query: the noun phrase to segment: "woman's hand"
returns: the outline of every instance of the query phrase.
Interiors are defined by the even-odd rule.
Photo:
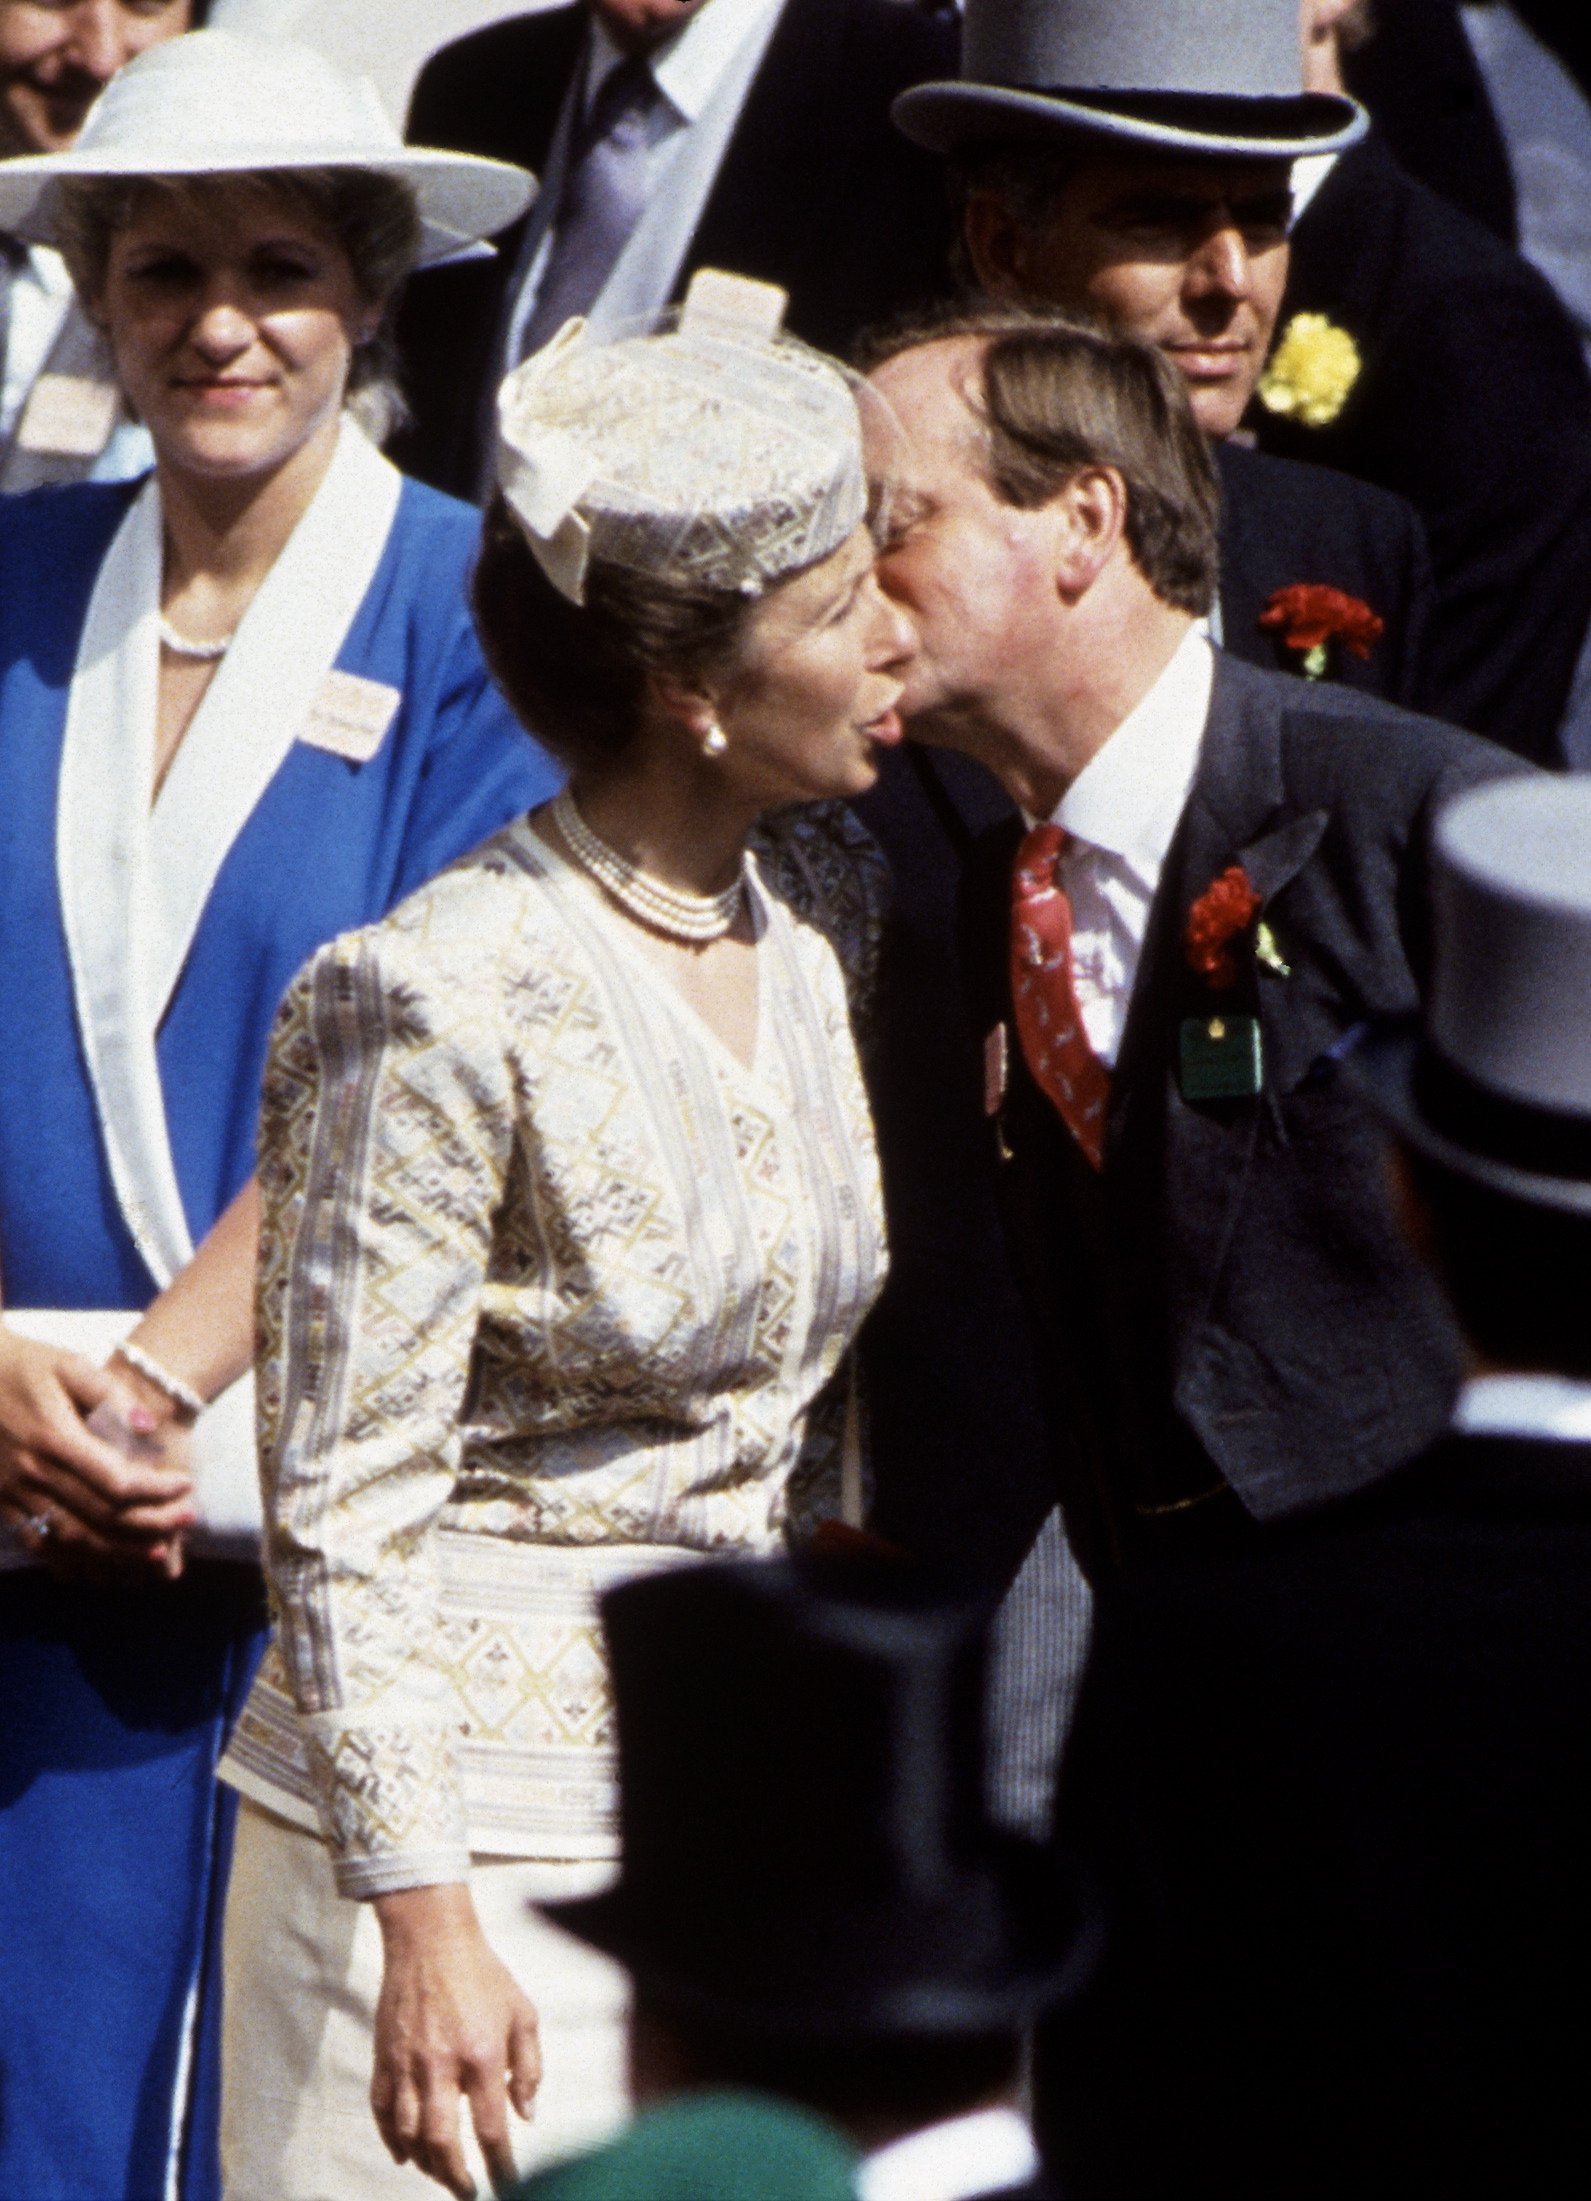
[[[20,1530],[29,1547],[59,1575],[145,1574],[150,1566],[167,1567],[181,1531],[194,1520],[191,1478],[168,1464],[134,1463],[84,1426],[93,1409],[114,1402],[139,1434],[156,1435],[158,1418],[135,1400],[113,1377],[80,1355],[18,1336],[0,1324],[0,1515]]]
[[[467,2099],[493,2187],[503,2193],[518,2177],[509,2139],[508,2103],[528,2119],[542,2073],[536,2011],[484,1938],[466,1885],[446,1884],[398,1891],[373,1899],[384,1939],[385,1966],[376,2016],[372,2106],[383,2141],[397,2163],[411,2162],[464,2201],[476,2194],[460,2137],[460,2100]]]

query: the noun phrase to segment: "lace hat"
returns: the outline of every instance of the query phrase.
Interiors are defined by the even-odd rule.
[[[979,143],[1080,138],[1108,149],[1241,157],[1285,158],[1341,150],[1364,134],[1368,118],[1353,99],[1304,90],[1298,0],[1014,0],[967,0],[961,81],[922,83],[898,96],[891,113],[904,135],[928,149],[947,154]]]
[[[352,76],[312,49],[293,41],[207,28],[151,46],[128,62],[93,103],[76,143],[67,151],[0,161],[0,230],[31,242],[52,243],[56,188],[64,178],[198,175],[308,168],[356,168],[390,176],[413,190],[422,227],[421,265],[452,255],[508,226],[529,206],[538,186],[528,171],[499,161],[405,145],[368,80]]]
[[[773,286],[705,269],[693,278],[683,310],[651,332],[598,340],[578,318],[510,375],[499,392],[498,480],[505,499],[548,578],[570,601],[581,603],[591,559],[752,596],[837,549],[867,514],[869,495],[855,382],[837,363],[780,332],[786,294]]]

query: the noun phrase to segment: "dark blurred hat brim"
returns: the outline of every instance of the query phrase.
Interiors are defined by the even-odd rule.
[[[979,1946],[935,1950],[935,1933],[906,1918],[833,1919],[781,1937],[776,1928],[736,1932],[719,1920],[690,1932],[674,1907],[651,1904],[620,1883],[594,1896],[538,1906],[551,1921],[624,1964],[643,1988],[666,2007],[718,2024],[740,2024],[768,2036],[796,2040],[968,2035],[1017,2028],[1076,1995],[1094,1969],[1103,1936],[1098,1911],[1083,1879],[1045,1853],[1015,1844],[998,1877],[999,1935]]]
[[[1365,135],[1369,117],[1354,100],[1332,94],[1302,93],[1294,97],[1185,94],[1080,94],[1074,90],[1036,91],[949,80],[916,86],[897,96],[891,111],[896,126],[910,141],[932,152],[952,155],[974,145],[1021,142],[1048,144],[1069,139],[1096,149],[1256,159],[1286,159],[1345,150]]]
[[[1591,1217],[1591,1181],[1542,1172],[1474,1151],[1433,1125],[1419,1103],[1417,1074],[1424,1044],[1419,1030],[1402,1026],[1370,1035],[1344,1062],[1344,1073],[1403,1142],[1438,1165],[1521,1203]]]

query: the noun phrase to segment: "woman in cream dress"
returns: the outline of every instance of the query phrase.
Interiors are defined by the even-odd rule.
[[[614,1580],[700,1554],[775,1551],[800,1519],[836,1509],[848,1348],[883,1279],[878,1170],[851,1020],[877,955],[881,860],[838,801],[870,785],[914,639],[875,583],[856,401],[839,369],[772,332],[779,293],[701,277],[674,332],[598,345],[576,323],[504,386],[500,478],[475,591],[486,652],[513,704],[572,770],[566,793],[479,850],[381,924],[320,951],[289,994],[272,1045],[263,1113],[262,1458],[276,1635],[222,1771],[246,1793],[227,1922],[224,2164],[233,2201],[425,2192],[424,2171],[459,2194],[603,2134],[624,2112],[619,1975],[528,1914],[526,1903],[601,1885],[616,1853],[608,1684],[594,1600]]]

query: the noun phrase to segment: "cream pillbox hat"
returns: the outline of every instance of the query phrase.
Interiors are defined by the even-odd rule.
[[[773,286],[705,269],[694,276],[678,321],[656,332],[599,341],[576,319],[507,378],[499,395],[498,479],[504,497],[544,572],[567,599],[581,603],[590,559],[750,596],[834,552],[866,516],[869,498],[856,387],[837,362],[780,333],[786,293]]]
[[[91,108],[75,145],[65,152],[0,161],[0,230],[34,243],[52,243],[55,189],[66,178],[198,175],[308,168],[355,168],[390,176],[414,191],[422,228],[421,265],[447,257],[507,227],[529,206],[538,186],[528,171],[499,161],[405,145],[368,80],[349,75],[312,49],[291,40],[206,28],[145,48],[113,78]]]

